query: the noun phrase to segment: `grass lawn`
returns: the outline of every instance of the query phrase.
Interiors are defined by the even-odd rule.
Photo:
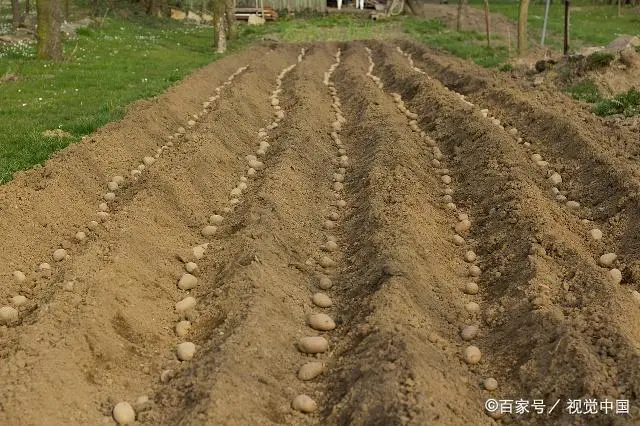
[[[495,67],[507,61],[508,59],[508,50],[506,46],[502,45],[498,45],[494,42],[495,47],[487,48],[485,35],[474,31],[466,31],[458,32],[449,28],[445,23],[435,20],[427,20],[410,17],[404,19],[404,31],[413,38],[420,42],[446,51],[463,58],[471,60],[482,66],[489,67]],[[493,40],[498,40],[499,37],[494,35]]]
[[[595,46],[606,45],[622,34],[636,35],[640,36],[640,8],[622,7],[622,17],[617,17],[617,6],[609,5],[594,5],[591,0],[574,1],[570,5],[570,48],[575,49],[585,46]],[[551,44],[557,47],[561,46],[564,21],[564,5],[562,1],[556,0],[550,5],[547,32],[547,37],[552,36]],[[528,20],[528,32],[530,36],[530,43],[540,43],[544,17],[545,3],[541,1],[532,2],[529,7]],[[490,11],[502,14],[515,21],[518,17],[518,0],[497,0],[490,2]],[[482,0],[470,0],[470,4],[474,7],[482,8]],[[549,45],[549,37],[545,43]]]
[[[80,29],[77,39],[65,43],[66,62],[56,63],[35,58],[35,45],[23,45],[11,48],[0,48],[0,77],[9,71],[18,77],[17,81],[1,83],[2,101],[0,110],[0,183],[9,180],[14,171],[27,168],[44,161],[54,152],[109,122],[122,117],[128,104],[140,98],[148,98],[161,92],[196,68],[212,61],[212,30],[205,28],[187,27],[168,23],[161,25],[142,25],[138,22],[107,19],[101,28]],[[42,131],[60,129],[70,134],[70,138],[42,137]]]

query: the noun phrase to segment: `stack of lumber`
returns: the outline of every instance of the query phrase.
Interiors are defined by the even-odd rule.
[[[256,15],[261,16],[263,10],[259,8],[235,8],[235,20],[248,20],[250,15]],[[265,20],[275,20],[278,16],[277,12],[270,6],[264,6],[264,16]]]

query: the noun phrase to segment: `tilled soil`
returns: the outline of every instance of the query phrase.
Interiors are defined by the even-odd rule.
[[[258,46],[208,65],[160,97],[136,104],[129,114],[0,188],[1,285],[0,299],[0,425],[113,424],[113,407],[123,400],[133,405],[138,424],[493,424],[638,424],[640,315],[637,288],[640,273],[638,135],[588,115],[562,95],[533,88],[406,41]],[[630,400],[629,414],[569,414],[568,399]],[[486,399],[545,401],[545,413],[501,414],[484,410]],[[311,362],[320,370],[306,378],[298,369]],[[303,338],[313,336],[320,347],[305,350]],[[125,177],[122,183],[107,189],[114,176]],[[308,325],[325,313],[323,326]],[[53,251],[62,248],[61,260],[54,259]],[[495,391],[485,379],[497,379]]]

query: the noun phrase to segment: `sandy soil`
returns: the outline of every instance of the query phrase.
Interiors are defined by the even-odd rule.
[[[0,188],[1,306],[17,306],[18,317],[0,317],[0,425],[113,424],[113,405],[126,400],[135,407],[137,424],[383,424],[637,424],[640,420],[636,399],[640,391],[637,282],[640,278],[638,135],[589,115],[566,98],[404,41],[363,43],[258,46],[205,67],[162,96],[136,104],[123,120],[113,123]],[[561,408],[549,415],[488,415],[484,407],[487,398],[555,401],[582,398],[630,399],[630,415],[572,416]],[[93,226],[109,182],[117,174],[125,178],[108,204],[108,217]],[[301,353],[299,342],[304,336],[323,336],[329,348],[316,354]],[[318,332],[307,325],[310,313],[328,313],[336,327]],[[179,284],[188,261],[197,263],[197,286],[184,291]],[[322,373],[311,380],[299,380],[298,369],[310,360],[324,363]],[[302,393],[314,400],[318,409],[306,414],[292,408],[292,400]],[[195,343],[194,359],[179,361],[176,346],[186,341]],[[201,235],[213,213],[224,217],[212,236]],[[462,355],[471,344],[481,351],[481,361],[472,364]],[[247,155],[255,155],[266,167],[249,176]],[[197,299],[195,307],[179,313],[174,305],[189,295]],[[332,306],[321,308],[310,297],[321,291],[331,298]],[[608,267],[599,266],[600,255],[612,252],[618,256]],[[191,321],[188,333],[178,336],[174,329],[179,321]],[[482,383],[488,376],[497,379],[498,389],[489,392]],[[472,324],[479,331],[463,340],[461,331]],[[156,160],[132,175],[146,155]],[[52,253],[62,247],[69,256],[57,262]],[[548,179],[554,171],[563,178],[555,187]],[[402,112],[392,94],[398,94],[409,113]],[[593,227],[604,233],[599,241],[590,236]],[[265,154],[257,152],[260,141],[270,144]],[[471,229],[461,229],[467,214]]]

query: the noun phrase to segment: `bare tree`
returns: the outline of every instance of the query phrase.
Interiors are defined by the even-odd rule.
[[[213,19],[215,32],[214,34],[216,41],[216,53],[223,53],[226,51],[227,31],[227,19],[225,11],[226,7],[225,0],[213,0],[212,4],[213,8]]]
[[[216,43],[216,53],[222,53],[226,52],[227,46],[227,40],[232,39],[235,34],[235,0],[213,0],[212,4]]]
[[[61,0],[37,0],[36,4],[37,16],[37,54],[39,58],[61,60],[63,56],[61,34],[60,30],[62,18]]]
[[[527,22],[528,12],[529,0],[520,0],[518,26],[517,44],[518,52],[520,55],[524,53],[527,47]]]
[[[21,23],[21,16],[20,9],[19,0],[11,0],[12,14],[12,30],[15,31],[17,30]]]

